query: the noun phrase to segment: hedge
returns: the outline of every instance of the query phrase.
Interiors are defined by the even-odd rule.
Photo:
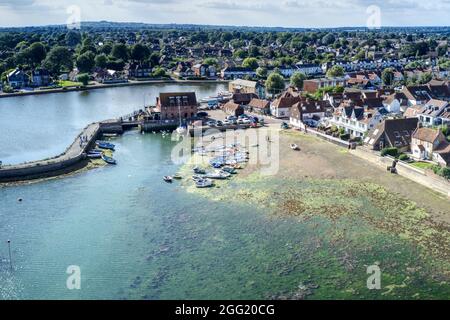
[[[396,158],[397,156],[398,158],[399,153],[398,149],[394,147],[390,148],[385,148],[381,150],[381,156],[385,157],[383,156],[389,155]]]

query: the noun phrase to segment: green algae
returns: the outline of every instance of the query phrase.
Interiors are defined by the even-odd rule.
[[[247,204],[263,212],[268,212],[271,219],[293,219],[292,223],[298,228],[310,228],[314,233],[313,240],[302,237],[302,246],[309,248],[303,253],[310,258],[296,263],[285,261],[284,268],[304,271],[297,275],[292,281],[300,284],[300,288],[291,284],[291,289],[277,291],[277,286],[270,282],[273,288],[269,297],[279,299],[328,299],[333,298],[356,299],[419,299],[450,298],[449,276],[450,264],[449,253],[450,233],[447,226],[434,222],[426,210],[379,185],[371,182],[348,179],[314,179],[294,180],[262,177],[255,172],[243,178],[239,177],[225,183],[218,189],[200,192],[187,188],[188,192],[198,193],[210,200],[238,204]],[[377,262],[381,262],[383,287],[381,291],[375,290],[368,291],[365,281],[367,278],[366,267]],[[283,267],[276,268],[282,273]]]

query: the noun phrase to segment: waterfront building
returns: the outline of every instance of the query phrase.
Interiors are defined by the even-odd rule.
[[[197,113],[197,106],[198,106],[195,92],[181,92],[177,93],[161,93],[157,99],[156,104],[156,111],[160,113],[160,120],[172,120],[181,118],[182,119],[187,119],[194,118]]]

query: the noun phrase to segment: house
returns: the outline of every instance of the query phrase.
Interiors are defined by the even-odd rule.
[[[32,71],[31,76],[31,81],[33,86],[38,87],[48,86],[51,82],[50,73],[45,69],[39,68],[41,69],[36,69]]]
[[[17,89],[23,88],[29,85],[29,78],[27,74],[22,70],[18,69],[16,69],[12,71],[7,75],[7,81],[10,87]]]
[[[385,99],[384,98],[383,104],[385,108],[389,113],[393,113],[395,114],[405,112],[408,107],[408,100],[404,93],[398,92],[397,92],[390,95]]]
[[[398,149],[402,152],[409,151],[413,133],[417,128],[418,122],[418,118],[404,118],[402,119],[387,119],[374,127],[368,134],[368,135],[364,141],[371,149],[379,151],[387,147],[394,147]]]
[[[450,148],[448,143],[444,135],[441,130],[422,127],[418,127],[414,132],[412,137],[411,148],[413,158],[420,160],[431,160],[445,162],[450,152]],[[444,164],[447,165],[448,163]]]
[[[111,83],[123,83],[128,82],[128,79],[122,74],[124,73],[115,70],[107,69],[97,68],[92,75],[97,82],[106,84]]]
[[[236,116],[237,117],[243,114],[244,114],[244,109],[242,106],[242,105],[236,103],[230,100],[230,101],[225,104],[222,108],[224,112],[230,115]]]
[[[247,80],[238,79],[229,83],[229,91],[233,93],[251,93],[255,94],[260,98],[264,99],[265,97],[265,89],[263,85],[262,86],[260,82],[255,81],[251,81]]]
[[[311,93],[315,93],[318,89],[328,87],[334,87],[338,86],[345,87],[347,83],[346,79],[344,78],[319,78],[321,79],[316,79],[304,80],[303,85],[303,90],[308,92]]]
[[[250,112],[258,113],[259,114],[266,115],[270,114],[270,101],[261,99],[254,98],[246,105],[246,109]]]
[[[252,99],[259,98],[255,93],[234,93],[232,97],[233,102],[242,105],[248,105]]]
[[[308,119],[319,120],[323,118],[328,110],[332,108],[328,101],[317,101],[307,98],[309,99],[303,99],[298,102],[292,106],[290,114],[290,124],[295,127],[301,128],[304,121]]]
[[[431,99],[422,107],[420,112],[418,113],[418,117],[421,123],[426,126],[431,126],[436,125],[441,123],[440,115],[445,111],[449,104],[447,101],[438,100],[434,99]]]
[[[270,111],[271,115],[277,118],[289,118],[291,109],[294,104],[298,103],[301,99],[302,98],[298,95],[293,95],[289,92],[285,92],[278,98],[273,101],[270,106]]]
[[[337,108],[343,101],[343,95],[342,93],[338,93],[326,92],[324,95],[323,100],[328,101],[333,108]]]
[[[173,71],[174,75],[178,77],[179,78],[187,78],[195,76],[195,75],[194,71],[193,71],[190,63],[183,62],[179,62],[175,70]]]
[[[152,70],[153,70],[150,65],[146,64],[130,64],[127,69],[128,75],[129,78],[138,79],[146,78],[150,78],[152,75]]]
[[[255,78],[256,76],[256,71],[250,68],[240,67],[225,67],[221,72],[221,78],[226,80],[231,79],[245,78],[246,77]]]
[[[210,66],[206,64],[197,64],[192,67],[193,72],[196,77],[201,77],[212,78],[216,77],[216,69],[214,66]]]
[[[373,128],[382,121],[382,115],[379,109],[365,109],[364,107],[358,106],[351,102],[346,102],[336,109],[333,116],[330,120],[330,124],[334,125],[340,129],[344,129],[345,132],[355,137],[363,137],[367,132]]]
[[[170,120],[182,118],[183,119],[189,119],[195,117],[197,113],[197,101],[195,92],[181,92],[177,93],[161,93],[157,99],[156,106],[156,111],[160,112],[160,116],[161,120]]]
[[[378,74],[375,72],[357,72],[353,73],[350,73],[345,77],[347,81],[347,85],[352,86],[354,86],[362,88],[367,88],[376,87],[380,85],[382,81]]]
[[[307,64],[299,63],[297,64],[296,65],[296,72],[299,72],[309,76],[320,74],[322,73],[322,69],[320,65],[318,64]]]
[[[431,93],[428,87],[424,85],[420,85],[422,86],[408,86],[403,88],[401,92],[402,92],[408,101],[408,106],[420,105],[424,105],[427,102],[432,99]]]

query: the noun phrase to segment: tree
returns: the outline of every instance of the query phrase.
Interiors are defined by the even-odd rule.
[[[124,61],[128,61],[128,55],[129,57],[128,50],[128,49],[126,45],[121,43],[117,43],[119,44],[114,44],[114,46],[112,48],[111,54],[114,58],[123,60]]]
[[[70,47],[74,47],[81,43],[81,35],[79,32],[72,30],[70,30],[66,35],[65,37],[66,45]]]
[[[424,73],[423,72],[420,76],[419,81],[420,84],[425,84],[431,81],[432,79],[432,74],[428,72]]]
[[[50,72],[54,74],[58,74],[62,69],[71,70],[73,66],[72,54],[68,48],[63,46],[54,46],[49,52],[43,64],[45,68],[47,68]]]
[[[266,87],[269,92],[273,94],[281,93],[285,88],[285,84],[283,76],[278,73],[275,72],[270,74],[266,82]]]
[[[84,87],[85,86],[88,85],[89,81],[89,79],[90,79],[88,74],[84,73],[77,76],[77,81],[82,83]]]
[[[76,59],[76,64],[79,71],[85,73],[90,73],[95,65],[95,54],[90,51],[87,52],[82,54]]]
[[[306,78],[306,74],[300,72],[296,72],[291,76],[290,83],[292,86],[300,89],[303,88],[303,83]]]
[[[161,63],[159,63],[161,58],[160,54],[156,52],[153,52],[150,56],[150,62],[152,67],[158,66]]]
[[[158,67],[157,69],[156,67],[152,74],[152,76],[158,78],[165,77],[167,76],[166,71],[162,68]]]
[[[38,65],[46,58],[47,52],[45,46],[40,42],[34,42],[36,43],[31,44],[29,48],[26,51],[26,55],[32,65]]]
[[[322,38],[322,44],[326,45],[330,45],[334,43],[336,41],[336,37],[331,33],[330,33],[326,35]]]
[[[257,59],[253,57],[245,58],[242,64],[243,67],[253,69],[251,70],[256,70],[259,66],[258,61]]]
[[[341,66],[336,65],[334,66],[328,70],[327,75],[327,77],[332,78],[338,77],[342,77],[344,75],[345,71],[343,67]]]
[[[391,68],[387,68],[383,70],[381,77],[382,80],[384,85],[389,86],[393,85],[394,79],[394,70]]]
[[[95,57],[95,66],[101,68],[106,68],[108,63],[108,59],[106,55],[107,54],[100,54]]]
[[[207,58],[205,59],[204,59],[203,63],[209,66],[217,66],[218,64],[218,63],[217,59],[213,58]]]
[[[150,50],[148,47],[141,44],[137,44],[133,46],[131,50],[131,59],[135,61],[142,62],[148,59],[150,55]]]
[[[234,57],[236,58],[245,59],[248,55],[249,54],[245,51],[241,49],[236,50],[233,54]]]
[[[268,73],[268,72],[267,68],[263,67],[258,67],[256,70],[256,75],[261,78],[266,78]]]

